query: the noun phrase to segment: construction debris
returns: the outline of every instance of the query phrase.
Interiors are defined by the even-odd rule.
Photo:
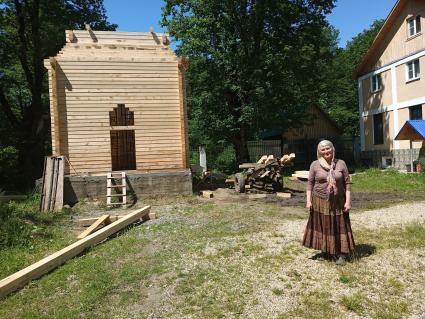
[[[94,217],[96,218],[91,218],[79,219],[76,221],[78,226],[81,227],[86,227],[90,226],[95,222],[97,221],[99,217]],[[156,214],[152,212],[150,212],[147,214],[142,216],[142,220],[151,220],[156,219]],[[122,218],[126,216],[124,215],[110,215],[109,218],[109,220],[111,223],[116,221],[117,220]],[[102,225],[103,224],[99,225],[102,226]]]
[[[132,212],[116,221],[108,225],[94,233],[88,236],[37,262],[5,278],[0,281],[0,298],[2,298],[14,291],[22,287],[32,280],[36,279],[84,251],[87,248],[99,243],[113,234],[127,226],[139,220],[148,214],[150,210],[150,206],[147,206]]]

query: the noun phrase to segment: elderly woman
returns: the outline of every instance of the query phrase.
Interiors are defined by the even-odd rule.
[[[306,206],[310,212],[309,219],[304,234],[303,245],[317,250],[321,250],[321,253],[315,256],[317,260],[323,260],[327,258],[333,258],[339,266],[345,264],[346,254],[354,249],[354,241],[351,228],[349,216],[349,212],[351,208],[351,181],[345,161],[334,158],[335,153],[335,149],[331,141],[323,140],[318,144],[317,153],[318,160],[314,161],[310,167],[307,190],[307,201]]]

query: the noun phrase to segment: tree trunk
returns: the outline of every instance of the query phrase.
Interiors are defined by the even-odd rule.
[[[250,161],[247,141],[248,143],[247,134],[247,130],[245,127],[241,127],[239,131],[232,137],[232,143],[235,150],[236,156],[236,160],[238,164],[245,163],[249,162]]]

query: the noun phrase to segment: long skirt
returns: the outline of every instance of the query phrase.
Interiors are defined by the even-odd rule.
[[[348,213],[343,213],[344,202],[345,202],[344,198],[338,197],[332,197],[328,200],[323,199],[313,195],[312,198],[312,207],[304,235],[303,241],[303,245],[333,255],[340,253],[348,253],[354,250],[355,245]]]

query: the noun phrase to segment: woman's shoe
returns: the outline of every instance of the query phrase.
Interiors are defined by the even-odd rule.
[[[318,261],[325,261],[326,259],[326,254],[322,252],[323,253],[319,253],[313,256],[312,259]]]
[[[346,264],[346,259],[345,255],[341,254],[340,254],[337,259],[335,263],[337,265],[342,266]]]

